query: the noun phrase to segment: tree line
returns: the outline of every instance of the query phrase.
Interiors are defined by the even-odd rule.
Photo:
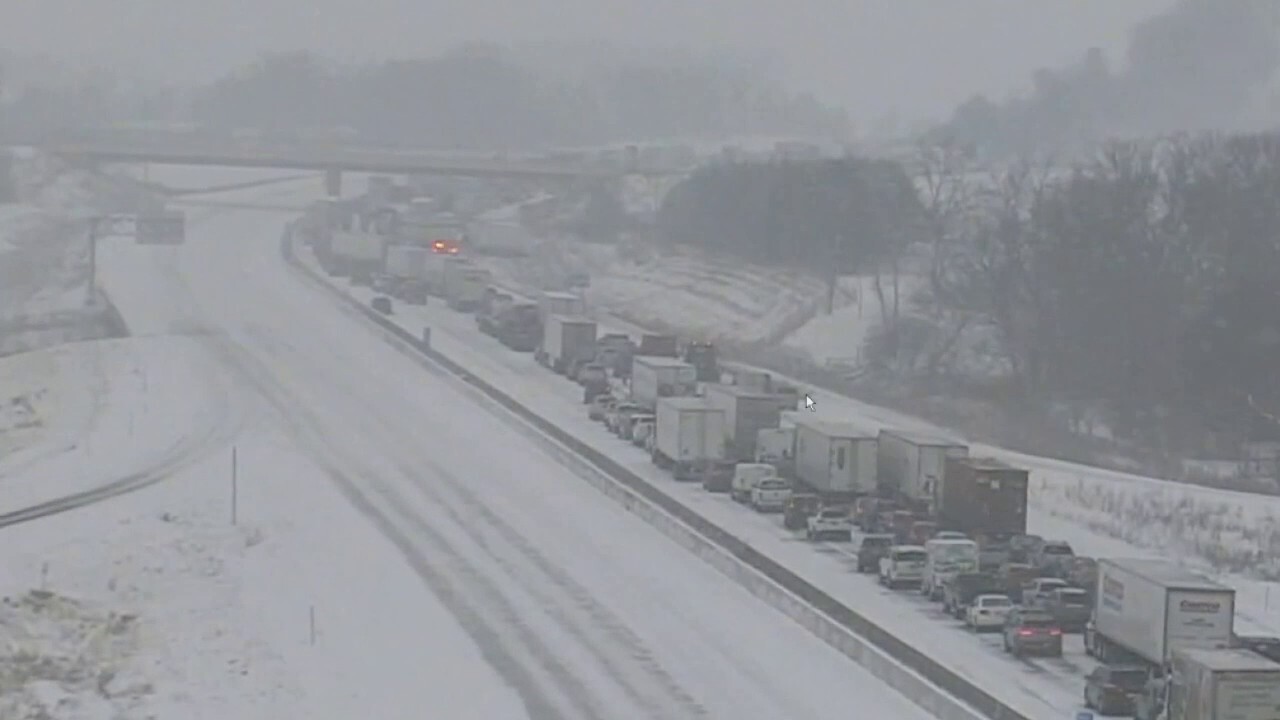
[[[1280,409],[1280,135],[1276,135],[1209,135],[1107,145],[1095,158],[1065,167],[1027,157],[994,172],[973,172],[965,153],[953,147],[925,147],[911,167],[869,160],[724,165],[700,171],[670,193],[659,213],[659,230],[668,239],[762,263],[792,264],[830,274],[894,275],[906,255],[924,256],[919,313],[883,313],[885,324],[875,339],[878,359],[896,373],[932,380],[965,372],[960,358],[965,339],[981,335],[987,352],[1003,367],[1002,399],[1024,408],[1068,408],[1078,418],[1085,415],[1105,422],[1120,438],[1163,449],[1234,450],[1238,442],[1275,426]]]
[[[470,46],[433,57],[340,67],[306,52],[271,54],[199,91],[193,104],[193,119],[205,125],[224,128],[293,129],[311,127],[347,127],[378,143],[464,147],[489,151],[552,144],[589,144],[663,137],[710,136],[765,132],[844,133],[848,121],[843,112],[822,105],[806,96],[789,96],[769,87],[743,87],[741,80],[708,67],[629,64],[580,80],[569,81],[534,74],[499,49],[485,46]]]

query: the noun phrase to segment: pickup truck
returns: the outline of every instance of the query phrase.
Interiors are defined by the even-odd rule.
[[[780,512],[783,508],[792,491],[789,484],[785,481],[778,479],[766,479],[754,484],[750,494],[750,506],[758,512]]]
[[[1070,587],[1063,587],[1052,591],[1040,601],[1040,608],[1052,615],[1062,630],[1068,633],[1083,633],[1091,615],[1091,605],[1089,593],[1085,589]]]
[[[1054,591],[1068,587],[1067,582],[1059,578],[1045,577],[1038,577],[1025,584],[1022,589],[1021,603],[1024,607],[1033,608],[1042,606],[1051,596]]]
[[[820,541],[830,539],[852,541],[852,525],[848,509],[836,507],[821,508],[817,513],[808,518],[806,537],[812,541]]]

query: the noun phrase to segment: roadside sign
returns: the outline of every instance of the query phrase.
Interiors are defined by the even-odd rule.
[[[167,211],[159,215],[147,216],[136,216],[135,221],[135,235],[137,244],[148,245],[179,245],[185,243],[185,216],[183,212]]]

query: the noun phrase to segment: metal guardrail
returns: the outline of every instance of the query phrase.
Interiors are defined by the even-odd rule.
[[[598,467],[628,489],[659,507],[747,565],[757,570],[851,632],[863,638],[956,698],[968,704],[992,720],[1032,720],[860,614],[850,607],[681,503],[655,486],[488,383],[378,312],[332,286],[293,255],[291,239],[286,234],[281,247],[285,260],[320,283],[337,297],[376,324],[448,371],[472,385],[511,412]]]

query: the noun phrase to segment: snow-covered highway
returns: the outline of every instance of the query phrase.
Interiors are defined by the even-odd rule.
[[[382,690],[404,694],[383,704],[404,707],[403,716],[574,718],[811,718],[849,714],[915,720],[925,713],[832,649],[591,488],[533,440],[517,422],[480,403],[466,386],[391,346],[364,321],[337,310],[331,298],[286,269],[277,242],[287,214],[221,209],[192,220],[186,247],[153,249],[121,243],[102,248],[101,279],[136,334],[188,334],[242,394],[264,400],[260,420],[321,470],[400,552],[402,573],[416,575],[432,599],[414,616],[405,618],[404,641],[439,634],[437,655],[474,680],[463,694],[429,678]],[[411,680],[419,674],[395,669],[401,648],[379,648],[391,675]],[[284,190],[265,189],[234,195],[244,201],[281,202]],[[309,180],[289,190],[302,201],[317,194],[319,184]],[[293,497],[290,512],[305,514],[312,509],[308,495]],[[475,697],[475,688],[492,687],[491,697]]]

